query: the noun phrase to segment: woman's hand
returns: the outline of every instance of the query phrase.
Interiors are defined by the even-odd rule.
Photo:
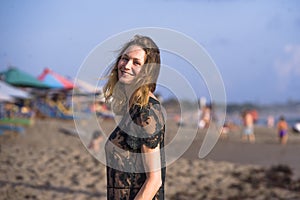
[[[147,178],[145,182],[135,198],[135,200],[149,200],[153,199],[153,198],[161,186],[162,185],[161,172],[160,148],[159,144],[156,148],[152,149],[148,147],[144,145],[143,144],[142,149],[144,166],[147,173]]]

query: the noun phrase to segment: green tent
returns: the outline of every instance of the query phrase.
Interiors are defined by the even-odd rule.
[[[42,82],[33,76],[22,71],[14,67],[10,67],[8,70],[1,72],[0,73],[0,79],[12,85],[17,86],[23,87],[42,88],[50,88],[50,86]]]

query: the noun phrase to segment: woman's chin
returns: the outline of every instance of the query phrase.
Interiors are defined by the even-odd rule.
[[[133,82],[131,81],[133,80],[125,79],[122,78],[117,81],[120,83],[125,85],[129,85]]]

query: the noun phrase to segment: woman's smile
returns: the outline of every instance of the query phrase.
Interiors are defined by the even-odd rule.
[[[133,76],[135,75],[124,70],[120,70],[120,71],[122,75],[122,76],[131,75],[129,76]]]

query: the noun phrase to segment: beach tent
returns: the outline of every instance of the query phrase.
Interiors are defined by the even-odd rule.
[[[14,98],[4,93],[3,94],[0,90],[0,102],[14,102]]]
[[[93,85],[87,82],[77,78],[71,81],[74,82],[75,88],[80,92],[78,93],[89,94],[97,94],[101,93],[102,89],[99,87]]]
[[[45,68],[41,75],[38,76],[38,79],[44,83],[50,86],[52,87],[50,88],[63,89],[73,89],[74,85],[71,81],[55,72],[47,68]]]
[[[49,86],[48,85],[43,83],[33,76],[14,67],[10,67],[8,70],[1,72],[0,73],[0,79],[12,85],[17,86],[23,87],[42,88],[49,88]]]
[[[98,87],[97,85],[93,85],[87,82],[77,78],[72,80],[74,82],[74,86],[73,95],[79,95],[89,96],[91,95],[96,97],[94,100],[96,101],[105,102],[105,100],[102,87]]]
[[[12,101],[14,97],[15,98],[26,99],[31,98],[31,95],[27,92],[10,85],[0,80],[0,95],[5,98],[10,97],[11,97]]]

